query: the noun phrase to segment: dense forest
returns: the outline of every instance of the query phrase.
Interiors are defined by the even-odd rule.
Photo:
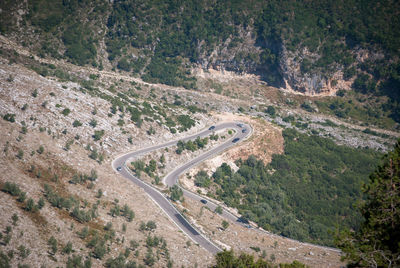
[[[367,149],[360,150],[337,145],[328,139],[315,136],[308,136],[287,128],[283,133],[285,141],[285,152],[281,155],[274,155],[271,163],[266,165],[252,156],[245,160],[236,161],[239,169],[235,172],[225,163],[220,166],[212,176],[212,184],[205,185],[213,192],[212,196],[223,201],[229,206],[238,208],[244,219],[253,221],[263,228],[291,238],[326,245],[333,246],[333,233],[338,226],[345,226],[356,229],[360,223],[359,213],[353,207],[358,200],[362,199],[361,185],[368,180],[368,175],[372,172],[379,161],[381,154]]]
[[[30,0],[25,3],[7,0],[0,2],[0,10],[9,10],[0,16],[0,32],[5,35],[20,31],[21,44],[38,50],[40,55],[59,58],[63,57],[79,65],[90,64],[101,69],[104,61],[110,61],[113,68],[139,75],[146,81],[196,89],[196,81],[190,72],[193,66],[210,67],[259,74],[271,85],[284,86],[283,78],[291,71],[284,64],[288,52],[295,55],[294,60],[300,67],[302,77],[319,76],[329,78],[333,72],[343,71],[343,79],[353,81],[353,89],[363,94],[388,97],[380,108],[392,112],[391,117],[400,123],[400,64],[399,60],[400,34],[399,2],[391,0],[372,1],[356,0],[345,1],[337,0],[312,1],[276,0],[266,2],[259,0],[248,1],[220,0],[215,1],[147,0],[94,1],[82,0],[55,1],[47,0]],[[22,7],[27,10],[20,20],[12,14]],[[365,60],[360,59],[362,51],[367,51],[370,56]],[[99,52],[101,44],[105,44],[106,54]],[[32,34],[40,36],[39,42],[33,42]],[[297,88],[295,81],[290,81],[292,88]],[[35,30],[31,33],[24,32],[31,27]]]
[[[345,260],[349,261],[348,267],[398,267],[400,264],[400,212],[398,208],[400,207],[400,140],[398,140],[394,147],[393,151],[388,153],[384,158],[382,162],[369,177],[368,183],[363,186],[362,190],[366,197],[364,202],[361,202],[358,207],[363,219],[361,226],[356,230],[351,230],[345,228],[336,235],[336,245],[344,252],[343,256]]]

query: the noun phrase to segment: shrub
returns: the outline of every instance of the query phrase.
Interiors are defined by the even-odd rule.
[[[21,190],[17,184],[15,183],[9,182],[7,181],[3,186],[2,191],[3,191],[12,195],[12,196],[16,196],[20,195],[21,191]]]
[[[38,209],[42,209],[44,207],[45,203],[44,199],[41,197],[38,202],[37,207],[38,205]]]
[[[171,200],[176,201],[181,201],[183,197],[183,192],[181,188],[180,188],[176,185],[175,185],[170,188],[171,195],[170,193],[170,196]]]
[[[64,108],[62,112],[61,112],[64,116],[68,116],[70,114],[71,110],[69,108],[65,108],[65,110]]]
[[[36,208],[35,203],[33,199],[31,198],[29,198],[26,204],[25,208],[26,210],[32,212],[30,211],[35,211],[37,210],[37,206]]]
[[[95,258],[102,259],[106,253],[105,243],[103,242],[98,242],[93,251],[93,257]]]
[[[202,170],[195,175],[195,185],[201,187],[208,188],[210,186],[211,182],[211,180],[206,171]]]
[[[195,120],[191,119],[189,115],[179,115],[177,118],[177,120],[182,127],[180,129],[181,131],[185,131],[189,129],[194,126],[195,126]]]
[[[8,113],[4,115],[3,118],[5,120],[13,123],[14,121],[15,123],[15,114],[12,114]]]
[[[87,226],[86,226],[79,232],[77,232],[77,234],[81,239],[85,239],[88,235],[89,234],[89,230]]]
[[[54,237],[55,236],[50,236],[52,237],[48,240],[48,244],[50,247],[51,253],[54,255],[57,251],[57,246],[58,242],[57,241]]]
[[[218,214],[222,214],[223,212],[223,210],[221,206],[217,206],[215,210],[213,211]]]
[[[94,129],[97,125],[97,121],[94,119],[92,119],[89,123],[89,125],[93,127]]]
[[[26,199],[26,192],[21,191],[17,199],[17,201],[23,203]]]
[[[41,154],[44,152],[44,147],[41,145],[37,151],[40,155]]]
[[[72,244],[71,242],[68,242],[64,247],[62,250],[63,253],[65,254],[69,254],[73,251]]]
[[[16,157],[19,159],[23,159],[24,153],[22,149],[19,149]]]
[[[269,114],[270,116],[274,116],[276,115],[276,111],[275,107],[271,106],[268,106],[266,110],[265,109],[265,113]]]
[[[24,111],[28,108],[28,104],[24,104],[21,109],[23,111]]]
[[[73,125],[73,127],[78,127],[82,126],[82,123],[78,120],[74,120]]]

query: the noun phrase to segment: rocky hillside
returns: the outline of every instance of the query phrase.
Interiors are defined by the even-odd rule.
[[[212,69],[228,70],[240,73],[256,74],[269,84],[310,95],[331,95],[342,89],[347,90],[352,89],[369,95],[384,95],[388,98],[381,108],[392,110],[394,120],[399,121],[398,107],[399,93],[399,53],[400,41],[398,13],[400,9],[398,1],[346,1],[328,0],[315,2],[303,1],[253,1],[249,2],[233,1],[179,1],[102,1],[67,1],[32,0],[28,1],[1,1],[0,31],[43,57],[65,58],[73,63],[81,65],[92,65],[100,69],[118,69],[141,77],[146,81],[190,88],[197,88],[193,67],[201,67],[205,70]]]
[[[254,119],[247,115],[237,115],[227,114],[223,117],[216,117],[204,111],[238,110],[239,105],[244,106],[246,101],[230,99],[220,95],[145,83],[135,78],[93,68],[81,67],[61,61],[40,58],[2,36],[0,42],[0,127],[2,134],[0,140],[0,210],[2,214],[0,221],[0,267],[76,266],[81,267],[141,267],[145,265],[157,267],[198,267],[211,266],[215,261],[214,256],[189,240],[142,190],[115,173],[111,168],[112,160],[121,153],[192,134],[221,120],[244,120],[252,124],[254,131],[252,138],[232,150],[223,153],[219,161],[230,161],[253,154],[268,162],[274,153],[282,153],[283,142],[280,129],[261,119]],[[338,267],[342,265],[339,252],[333,249],[303,243],[256,229],[246,229],[230,221],[229,227],[222,228],[224,220],[219,214],[200,207],[197,203],[188,200],[177,205],[192,223],[216,243],[225,248],[254,255],[274,263],[300,261],[313,267],[328,266]],[[153,155],[158,170],[171,169],[196,155],[186,149],[178,160],[175,151],[171,150],[176,156],[171,160],[166,150],[164,164]],[[151,177],[151,182],[156,183],[156,177]]]

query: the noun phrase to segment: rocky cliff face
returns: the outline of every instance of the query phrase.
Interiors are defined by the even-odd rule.
[[[321,56],[315,53],[309,53],[306,48],[301,51],[297,51],[293,52],[286,49],[285,45],[282,45],[282,48],[279,61],[280,72],[281,72],[285,85],[286,89],[291,90],[309,95],[330,95],[336,91],[331,85],[330,80],[327,75],[317,71],[311,72],[304,72],[301,67],[302,61],[310,59],[312,60],[316,60]]]
[[[293,51],[289,51],[283,43],[270,42],[269,44],[260,46],[250,31],[242,31],[240,37],[241,43],[236,46],[232,46],[233,40],[229,39],[224,43],[214,49],[210,55],[203,55],[199,65],[206,71],[209,69],[231,71],[240,74],[256,74],[264,81],[273,86],[307,95],[332,95],[339,89],[349,89],[350,85],[344,81],[343,76],[342,67],[338,65],[334,71],[330,73],[320,70],[304,71],[301,66],[303,61],[308,61],[313,62],[317,60],[321,57],[318,53],[312,53],[305,49]],[[275,64],[270,62],[262,60],[262,54],[265,49],[277,51],[278,56]]]

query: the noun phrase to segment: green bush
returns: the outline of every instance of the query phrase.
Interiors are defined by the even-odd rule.
[[[104,130],[97,130],[93,133],[95,134],[92,136],[95,141],[99,141],[104,135],[105,134]]]
[[[78,120],[74,120],[73,125],[73,127],[78,127],[82,126],[82,123]]]
[[[14,121],[15,123],[15,114],[12,114],[8,113],[4,115],[3,118],[5,120],[13,123]]]
[[[12,195],[13,196],[18,196],[22,192],[18,185],[16,183],[10,182],[6,181],[8,182],[5,182],[2,188],[2,192],[3,191]]]
[[[70,113],[71,112],[69,108],[65,108],[65,110],[64,108],[62,112],[61,112],[64,116],[68,116]]]
[[[202,170],[195,175],[195,185],[200,187],[207,188],[211,185],[211,180],[206,171]]]

